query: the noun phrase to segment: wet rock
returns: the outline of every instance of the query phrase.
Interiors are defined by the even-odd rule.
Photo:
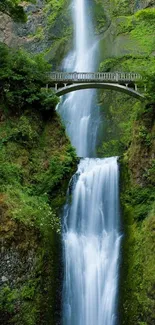
[[[7,277],[3,275],[1,278],[2,283],[7,282],[9,281]]]

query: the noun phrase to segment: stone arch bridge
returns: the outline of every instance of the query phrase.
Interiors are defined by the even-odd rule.
[[[91,73],[83,72],[51,72],[49,80],[49,84],[45,87],[52,87],[55,91],[57,96],[61,96],[71,92],[83,89],[97,88],[100,89],[108,89],[117,91],[125,93],[140,100],[144,100],[144,96],[138,89],[138,84],[142,79],[141,75],[137,73],[115,72],[89,72]],[[146,87],[144,87],[144,91],[146,91]]]

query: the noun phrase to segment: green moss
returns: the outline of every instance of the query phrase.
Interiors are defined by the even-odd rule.
[[[123,211],[123,215],[124,231],[125,235],[123,245],[123,255],[124,257],[122,261],[121,272],[121,279],[120,283],[121,291],[121,298],[120,305],[122,309],[120,315],[122,324],[130,324],[134,325],[141,324],[153,324],[155,319],[154,308],[154,275],[155,269],[153,259],[154,261],[154,253],[155,249],[154,240],[155,214],[155,207],[154,203],[155,193],[153,187],[146,187],[136,186],[132,183],[131,183],[129,171],[127,165],[123,162],[121,165],[121,200]]]
[[[2,319],[4,324],[6,323],[6,314],[11,321],[12,324],[21,325],[34,325],[37,323],[40,310],[41,289],[40,284],[41,272],[40,268],[40,274],[36,279],[36,274],[31,275],[32,278],[24,284],[17,284],[17,288],[13,288],[8,285],[4,285],[1,289],[0,296],[0,310]],[[38,266],[41,267],[41,265]],[[4,314],[4,320],[3,318]],[[36,268],[37,270],[37,265]],[[18,309],[18,314],[17,312]]]
[[[60,120],[56,113],[47,112],[47,114],[35,113],[28,109],[20,116],[15,117],[9,116],[1,123],[0,134],[1,151],[0,152],[0,183],[1,187],[0,200],[0,214],[2,222],[0,229],[0,234],[5,247],[5,252],[10,249],[14,252],[18,252],[20,263],[25,263],[25,272],[23,277],[18,273],[23,271],[17,269],[17,278],[13,284],[8,282],[2,286],[0,301],[1,314],[0,318],[3,324],[10,322],[17,325],[55,324],[56,320],[60,318],[59,314],[55,306],[55,301],[60,300],[57,296],[57,291],[60,286],[60,276],[61,268],[56,271],[60,262],[59,254],[61,254],[60,239],[59,235],[61,227],[60,212],[65,201],[68,183],[76,168],[77,162],[75,151],[71,146]],[[35,255],[31,263],[32,267],[27,269],[29,262],[25,261],[27,253],[35,250]]]
[[[103,35],[100,42],[100,50],[101,60],[111,57],[119,56],[123,56],[127,54],[135,56],[135,55],[144,56],[152,55],[153,58],[154,56],[155,41],[153,36],[154,34],[155,23],[154,20],[154,8],[140,10],[134,14],[133,5],[129,0],[128,7],[129,8],[128,12],[124,12],[120,9],[116,16],[113,15],[110,10],[110,5],[108,1],[107,6],[107,12],[108,19],[110,14],[111,23],[107,27],[107,31]]]
[[[44,39],[45,35],[44,34],[44,28],[42,26],[38,26],[40,27],[37,27],[36,31],[32,34],[29,34],[28,37],[29,39],[33,38],[33,40],[38,39],[36,40],[40,40],[40,41]]]
[[[67,140],[62,138],[63,133],[57,116],[53,119],[52,128],[50,122],[45,126],[37,116],[29,115],[25,114],[18,119],[11,120],[10,127],[6,128],[5,135],[2,127],[1,140],[1,144],[2,148],[0,156],[1,164],[0,170],[1,178],[1,188],[7,197],[7,203],[10,215],[14,218],[28,225],[35,226],[41,228],[56,227],[59,232],[60,226],[54,211],[51,208],[49,199],[55,196],[56,191],[66,178],[70,177],[75,160],[75,152]],[[60,149],[55,142],[57,138],[58,144],[61,141]],[[19,152],[23,152],[23,156],[19,157]],[[6,125],[9,125],[8,120]],[[11,143],[11,153],[10,150],[10,145]]]
[[[130,33],[134,28],[134,26],[133,17],[131,16],[122,16],[121,18],[120,16],[118,20],[117,18],[117,35],[122,34]]]
[[[59,14],[66,4],[66,1],[64,0],[58,0],[60,1],[54,0],[47,0],[47,4],[44,9],[44,11],[49,13],[50,11],[50,14],[48,16],[48,23],[51,27],[55,22],[55,21]]]
[[[130,37],[131,40],[136,41],[137,46],[139,47],[139,51],[151,54],[154,49],[155,43],[154,36],[153,38],[155,26],[155,11],[152,7],[152,9],[147,9],[138,11],[135,15],[127,17],[117,19],[117,35],[119,34],[128,33]]]
[[[91,15],[93,18],[93,22],[95,29],[96,34],[101,34],[107,27],[109,23],[109,21],[104,8],[103,1],[101,0],[95,0],[95,2],[92,7],[92,11]]]
[[[47,22],[45,30],[45,34],[49,41],[48,46],[45,51],[45,55],[49,62],[51,62],[55,70],[56,68],[60,66],[61,63],[66,54],[70,50],[72,46],[73,32],[73,27],[71,14],[71,10],[69,6],[70,2],[67,0],[67,2],[63,0],[59,1],[53,0],[48,0],[45,5],[44,10],[47,18]]]
[[[121,71],[138,72],[143,75],[144,83],[138,85],[140,91],[144,91],[144,84],[147,85],[147,90],[146,97],[150,101],[146,106],[127,96],[114,92],[100,92],[100,109],[103,119],[103,126],[102,133],[104,141],[99,148],[99,156],[108,156],[119,155],[123,157],[121,163],[121,199],[123,228],[122,259],[120,279],[120,302],[119,306],[120,316],[120,323],[126,325],[153,325],[155,321],[155,300],[154,291],[155,283],[154,279],[155,267],[153,262],[155,249],[154,240],[155,219],[154,202],[155,202],[154,179],[155,172],[154,167],[155,126],[154,121],[154,73],[155,69],[154,48],[154,9],[141,10],[133,15],[129,15],[126,10],[123,17],[120,8],[120,13],[116,12],[116,18],[111,12],[112,22],[103,43],[103,53],[105,46],[107,51],[105,55],[107,59],[103,61],[100,67],[101,71]]]

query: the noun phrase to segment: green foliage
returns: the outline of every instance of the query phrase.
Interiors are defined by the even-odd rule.
[[[48,16],[48,24],[50,24],[50,27],[55,21],[55,20],[58,16],[58,15],[63,7],[64,7],[64,4],[66,4],[64,0],[58,0],[60,1],[54,0],[47,0],[47,2],[46,11],[50,13]]]
[[[19,4],[23,1],[19,0],[1,0],[0,3],[0,12],[2,12],[10,16],[11,16],[14,21],[19,22],[25,23],[27,21],[27,17],[23,9],[23,8],[24,7]],[[27,2],[30,1],[34,3],[34,1],[32,0],[27,0]]]
[[[20,113],[28,107],[39,110],[54,109],[56,104],[59,102],[57,98],[52,91],[45,91],[45,89],[41,89],[48,83],[48,77],[51,67],[44,59],[43,55],[36,55],[34,58],[23,51],[18,51],[9,49],[5,46],[1,44],[0,47],[0,64],[1,68],[0,73],[0,94],[1,104],[4,111],[10,111]]]
[[[115,139],[111,139],[113,140],[105,141],[103,142],[102,147],[101,146],[98,150],[98,154],[103,156],[104,157],[117,156],[119,152],[120,153],[124,151],[124,147],[123,142],[122,144],[119,140]]]
[[[57,217],[56,212],[64,199],[66,191],[62,188],[68,185],[64,183],[70,178],[72,169],[76,161],[75,151],[64,136],[64,131],[57,119],[53,117],[53,124],[49,123],[48,127],[44,125],[41,115],[33,113],[29,110],[24,114],[17,118],[8,119],[0,130],[0,143],[1,147],[0,156],[0,184],[1,190],[7,198],[7,205],[10,217],[23,223],[28,226],[38,228],[45,235],[46,231],[50,229],[59,232],[60,230],[60,219]],[[53,208],[51,197],[54,198]],[[56,195],[58,205],[56,205],[55,197]],[[61,190],[59,198],[59,186]]]
[[[101,156],[105,156],[122,155],[128,147],[130,145],[135,125],[135,121],[139,119],[144,109],[140,102],[135,102],[135,100],[127,96],[120,93],[115,92],[111,92],[111,96],[109,98],[109,92],[105,92],[100,94],[100,99],[104,103],[100,110],[102,115],[103,123],[103,134],[102,136],[104,140],[100,146],[97,153]],[[150,137],[146,135],[147,139],[146,141],[147,145]]]
[[[155,316],[154,311],[154,274],[155,270],[154,265],[154,255],[155,251],[154,238],[155,216],[155,193],[154,188],[149,182],[147,186],[138,186],[135,182],[131,182],[130,172],[124,158],[121,162],[121,200],[124,229],[125,235],[122,248],[124,257],[121,268],[121,281],[120,285],[121,293],[121,314],[120,316],[122,324],[127,324],[131,325],[136,324],[149,324],[154,323]]]
[[[39,26],[34,33],[28,35],[28,38],[31,38],[36,39],[42,41],[44,38],[44,28],[41,26]]]
[[[5,194],[7,195],[7,202],[10,213],[10,215],[13,219],[17,220],[30,227],[34,227],[39,228],[41,232],[45,234],[47,229],[52,229],[58,232],[60,231],[60,221],[52,210],[48,201],[48,198],[46,194],[38,196],[32,195],[30,190],[25,188],[21,188],[18,184],[17,188],[11,186],[7,186],[5,190]]]
[[[47,26],[46,30],[47,36],[51,44],[45,51],[47,60],[53,64],[55,70],[59,69],[63,59],[65,56],[70,50],[72,46],[73,28],[71,13],[70,1],[68,0],[47,0],[45,4],[44,11],[47,18]]]
[[[130,1],[128,0],[110,0],[111,10],[112,17],[113,16],[119,16],[125,14],[129,14],[130,12]]]
[[[0,311],[3,313],[11,315],[12,321],[10,321],[14,324],[21,325],[21,324],[30,325],[35,325],[37,320],[38,314],[38,310],[39,306],[38,305],[40,293],[39,295],[39,290],[38,280],[40,280],[40,278],[36,279],[32,279],[27,281],[27,283],[16,289],[13,289],[7,285],[5,285],[1,288],[0,295]],[[18,309],[18,313],[16,312]]]
[[[152,206],[155,200],[155,192],[153,187],[151,186],[147,187],[136,186],[132,187],[130,191],[126,191],[125,196],[125,201],[127,204],[131,204],[132,207],[134,212],[134,216],[133,217],[135,221],[140,221],[144,220],[147,216],[149,212],[152,208]]]
[[[17,165],[12,163],[4,162],[0,164],[0,185],[3,186],[5,184],[14,184],[14,185],[18,183],[22,178],[22,173],[20,168],[21,167]],[[2,186],[1,189],[2,191]]]
[[[100,155],[119,155],[123,153],[125,149],[129,146],[134,132],[134,136],[139,144],[142,143],[146,147],[151,148],[154,140],[153,130],[151,133],[151,123],[153,123],[155,117],[154,112],[155,92],[154,93],[155,77],[155,60],[154,56],[144,55],[126,55],[119,57],[109,58],[101,63],[100,68],[101,71],[114,71],[139,72],[142,76],[142,80],[138,84],[139,91],[143,93],[145,87],[146,89],[145,96],[148,103],[152,103],[152,106],[146,104],[146,108],[140,103],[136,102],[133,99],[121,94],[112,91],[112,101],[107,92],[101,94],[100,97],[101,102],[104,102],[102,111],[104,123],[103,132],[104,142],[99,150]],[[139,127],[136,126],[135,121],[139,121]],[[136,130],[136,133],[133,131]]]
[[[107,71],[105,72],[114,71],[137,72],[139,72],[143,77],[143,84],[147,84],[148,80],[147,81],[147,76],[149,80],[149,76],[154,73],[155,67],[155,58],[147,55],[141,55],[126,55],[118,57],[109,58],[103,61],[100,65],[100,71]]]
[[[2,310],[11,313],[14,311],[14,303],[18,296],[18,290],[12,290],[8,287],[10,286],[5,285],[0,292],[0,310]]]
[[[60,210],[65,201],[68,183],[75,170],[77,161],[75,151],[71,146],[65,135],[65,130],[55,112],[48,115],[48,119],[44,118],[42,114],[37,111],[33,112],[31,108],[26,108],[25,112],[19,116],[17,115],[10,115],[0,123],[0,205],[1,217],[3,221],[0,228],[0,235],[4,242],[9,251],[17,252],[20,263],[22,267],[17,268],[17,275],[12,278],[5,284],[1,286],[0,297],[0,311],[2,323],[8,322],[18,325],[23,325],[49,324],[56,323],[54,314],[57,291],[56,277],[59,270],[58,256],[61,249],[57,245],[61,228]],[[31,252],[35,254],[31,260]],[[30,255],[30,260],[27,261]]]
[[[134,28],[134,21],[132,16],[126,16],[124,17],[119,17],[117,25],[117,35],[121,34],[130,33]]]
[[[150,164],[149,168],[145,171],[144,176],[145,179],[147,183],[149,183],[153,185],[155,185],[155,159],[153,159]]]
[[[139,127],[139,131],[137,137],[141,142],[143,144],[149,147],[149,145],[150,147],[152,143],[152,139],[151,135],[147,129],[144,125],[140,125]]]
[[[152,103],[153,102],[155,102],[155,94],[154,90],[155,80],[155,59],[154,59],[152,67],[152,70],[151,71],[143,72],[143,79],[145,84],[147,85],[146,90],[146,97],[148,101]]]
[[[143,9],[137,12],[136,11],[135,17],[139,20],[145,21],[150,24],[151,23],[155,23],[155,8],[145,8],[147,9]]]
[[[103,2],[102,0],[96,0],[93,2],[95,2],[93,6],[92,7],[92,11],[91,15],[93,19],[93,26],[94,24],[96,34],[100,34],[100,33],[104,32],[105,29],[109,23],[108,18],[107,18]]]
[[[65,176],[69,171],[70,169],[70,165],[75,156],[75,152],[73,148],[69,145],[66,149],[66,153],[64,157],[63,155],[63,159],[59,156],[54,156],[49,162],[49,167],[47,171],[39,174],[38,176],[37,174],[36,182],[38,183],[37,187],[37,191],[42,192],[46,191],[48,193],[52,193],[54,188],[58,185],[60,181],[62,181]],[[52,178],[51,176],[52,174]]]
[[[155,285],[154,276],[155,271],[154,260],[155,247],[154,242],[155,216],[155,192],[154,188],[155,182],[154,146],[155,142],[155,97],[154,93],[155,85],[155,60],[154,56],[155,40],[154,36],[155,24],[155,9],[151,8],[139,11],[135,14],[129,15],[129,10],[134,2],[128,1],[128,7],[127,11],[123,6],[120,8],[121,1],[113,1],[118,4],[115,13],[111,7],[112,1],[109,1],[109,6],[111,10],[112,24],[109,30],[112,35],[112,42],[116,43],[115,49],[107,58],[100,66],[101,71],[115,71],[138,72],[143,76],[142,81],[138,85],[139,92],[144,92],[144,86],[146,86],[146,101],[144,105],[137,101],[124,95],[114,92],[105,92],[100,93],[100,110],[103,117],[103,128],[102,132],[104,141],[99,148],[99,153],[101,157],[105,156],[122,155],[121,166],[121,202],[124,237],[122,250],[123,260],[122,258],[120,289],[121,295],[120,300],[120,323],[126,325],[139,325],[154,324],[155,320],[154,289]],[[122,50],[123,55],[119,57],[111,57],[116,53],[121,53]],[[117,46],[122,45],[120,52]],[[127,2],[124,0],[124,7]]]

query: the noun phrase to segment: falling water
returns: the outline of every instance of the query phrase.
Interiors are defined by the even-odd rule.
[[[66,206],[64,229],[65,265],[64,294],[63,300],[64,302],[64,325],[112,325],[116,324],[116,299],[118,276],[118,263],[120,238],[119,229],[118,182],[118,171],[117,158],[98,159],[92,159],[86,158],[82,160],[79,165],[78,170],[73,179],[72,200],[72,204]]]
[[[117,321],[117,299],[118,271],[119,248],[120,244],[119,221],[118,165],[116,157],[103,159],[91,158],[85,158],[80,161],[77,172],[73,177],[69,189],[69,202],[71,193],[72,203],[67,203],[65,207],[64,214],[63,240],[64,246],[64,263],[65,267],[64,274],[63,307],[63,325],[116,325]],[[71,139],[72,144],[76,147],[77,153],[80,157],[89,157],[94,155],[96,142],[96,137],[98,125],[98,113],[94,106],[94,98],[95,94],[93,90],[88,91],[84,90],[67,95],[58,109],[65,122],[67,131]],[[93,29],[88,14],[88,0],[73,0],[73,17],[75,29],[75,42],[74,51],[68,55],[64,62],[64,69],[78,72],[91,71],[95,70],[95,58],[96,46],[93,34]]]
[[[65,123],[67,131],[70,137],[72,143],[75,147],[77,151],[78,156],[81,157],[94,156],[95,152],[96,138],[97,133],[99,116],[98,111],[94,112],[95,108],[95,90],[80,90],[80,91],[72,93],[66,96],[64,102],[59,107],[59,111]],[[64,61],[63,67],[65,71],[87,72],[91,72],[95,70],[96,66],[96,57],[97,43],[94,38],[93,34],[93,30],[89,16],[89,6],[88,8],[89,1],[85,0],[73,0],[73,20],[75,28],[74,37],[75,42],[74,47],[74,51],[67,56]]]

